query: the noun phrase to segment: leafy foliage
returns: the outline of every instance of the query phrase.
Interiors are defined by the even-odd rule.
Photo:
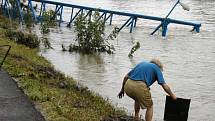
[[[18,43],[21,44],[25,45],[31,48],[35,48],[39,47],[40,43],[40,41],[37,36],[38,35],[27,33],[23,33],[22,31],[18,31],[7,29],[5,30],[5,34],[9,39],[13,40]]]
[[[43,13],[43,15],[41,19],[42,19],[41,28],[41,33],[44,34],[48,34],[50,31],[49,27],[52,27],[57,25],[55,12],[53,10],[49,10],[49,11]]]
[[[133,57],[133,53],[139,49],[140,47],[140,43],[138,42],[137,41],[131,49],[128,55],[128,57]]]
[[[33,21],[32,15],[30,9],[26,9],[28,10],[24,11],[24,19],[26,27],[30,30],[32,29],[30,28],[34,26],[34,19]]]
[[[44,25],[45,23],[48,27],[52,27],[57,25],[55,12],[52,10],[47,10],[49,11],[45,11],[43,14],[42,19]]]
[[[71,52],[74,51],[78,51],[80,52],[90,54],[88,53],[102,52],[113,53],[114,49],[113,45],[110,45],[107,40],[116,38],[117,33],[118,35],[117,29],[111,33],[113,35],[109,35],[109,37],[105,39],[105,35],[104,31],[105,29],[105,25],[103,20],[99,20],[100,14],[99,16],[99,12],[95,12],[93,15],[93,16],[92,20],[84,16],[86,15],[84,14],[79,15],[74,23],[75,27],[75,32],[77,33],[76,40],[74,40],[78,43],[71,44],[69,47],[69,51]]]
[[[41,37],[40,40],[43,44],[46,49],[53,49],[53,47],[52,47],[50,42],[48,38],[46,37]]]

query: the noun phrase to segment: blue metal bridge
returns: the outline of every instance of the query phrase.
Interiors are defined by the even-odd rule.
[[[201,24],[199,23],[188,22],[169,18],[168,17],[176,6],[176,5],[180,3],[180,0],[177,1],[171,10],[166,17],[162,18],[162,17],[149,16],[145,15],[122,12],[97,8],[88,7],[84,6],[68,4],[69,3],[56,2],[48,0],[28,0],[28,4],[26,5],[30,8],[32,15],[33,19],[36,21],[41,21],[43,16],[43,14],[46,10],[46,6],[49,5],[55,6],[54,14],[53,18],[55,15],[59,15],[59,24],[66,21],[63,21],[63,17],[64,9],[65,7],[70,8],[71,8],[71,12],[70,19],[71,20],[67,21],[67,26],[71,26],[71,24],[77,17],[79,15],[84,12],[85,12],[85,17],[91,17],[92,13],[93,12],[98,11],[100,14],[100,18],[99,16],[98,20],[103,19],[106,24],[108,20],[110,25],[112,24],[113,17],[117,15],[121,16],[125,16],[128,17],[127,21],[123,23],[121,27],[119,27],[118,31],[120,31],[125,27],[130,27],[130,34],[133,30],[133,28],[135,28],[137,24],[137,20],[139,19],[143,19],[155,21],[159,21],[160,23],[151,34],[152,35],[160,28],[162,28],[162,36],[166,36],[167,31],[169,23],[174,24],[176,24],[185,25],[193,27],[193,30],[197,32],[201,32],[200,31]],[[17,9],[19,12],[20,21],[23,22],[23,12],[21,8],[21,5],[20,0],[12,0],[16,2],[15,5]],[[8,12],[10,0],[1,0],[1,8],[3,9],[4,13],[8,13]],[[37,2],[41,3],[40,9],[39,12],[36,12],[33,5],[33,2]]]

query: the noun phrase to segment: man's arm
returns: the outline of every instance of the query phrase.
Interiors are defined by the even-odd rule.
[[[121,91],[119,92],[118,97],[121,98],[124,96],[124,86],[128,79],[128,75],[126,75],[123,80]]]
[[[169,94],[169,95],[173,100],[177,100],[177,98],[173,93],[170,88],[167,84],[162,84],[162,88],[164,89],[167,94]]]
[[[128,75],[126,75],[123,80],[121,91],[122,89],[124,92],[124,86],[128,79]]]

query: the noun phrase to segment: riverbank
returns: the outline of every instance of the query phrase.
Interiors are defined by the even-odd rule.
[[[107,99],[103,99],[100,95],[96,94],[88,89],[88,88],[76,83],[77,82],[70,77],[67,77],[63,74],[55,70],[53,66],[44,58],[38,55],[39,49],[32,49],[23,45],[15,43],[16,42],[12,41],[5,36],[5,30],[7,28],[0,26],[0,45],[11,45],[11,50],[5,62],[4,63],[3,68],[8,71],[9,74],[18,81],[19,86],[28,96],[32,102],[36,105],[38,109],[43,115],[47,121],[70,121],[74,120],[83,121],[91,121],[102,120],[106,117],[119,117],[126,114],[125,112],[112,105]],[[4,25],[2,19],[0,25]],[[0,54],[4,53],[4,48],[2,50]]]

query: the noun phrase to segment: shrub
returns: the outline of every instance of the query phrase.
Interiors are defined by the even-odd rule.
[[[105,28],[105,24],[103,20],[98,20],[99,16],[100,18],[99,12],[95,12],[93,15],[93,16],[92,20],[84,16],[86,15],[84,14],[79,15],[74,23],[75,27],[75,32],[77,33],[75,42],[77,42],[78,43],[73,43],[69,46],[69,50],[70,52],[74,51],[78,51],[84,53],[88,53],[86,54],[97,52],[102,52],[113,53],[114,49],[114,47],[113,46],[109,44],[107,40],[111,38],[112,39],[114,39],[110,37],[117,37],[115,36],[117,35],[109,37],[106,39],[105,38],[105,34],[104,32]],[[116,34],[117,34],[117,32],[113,32]]]
[[[38,35],[28,33],[24,33],[20,31],[16,31],[8,29],[6,29],[5,32],[5,34],[8,38],[13,40],[20,44],[26,45],[27,46],[31,48],[35,48],[39,47],[40,43],[40,41],[37,36]]]

